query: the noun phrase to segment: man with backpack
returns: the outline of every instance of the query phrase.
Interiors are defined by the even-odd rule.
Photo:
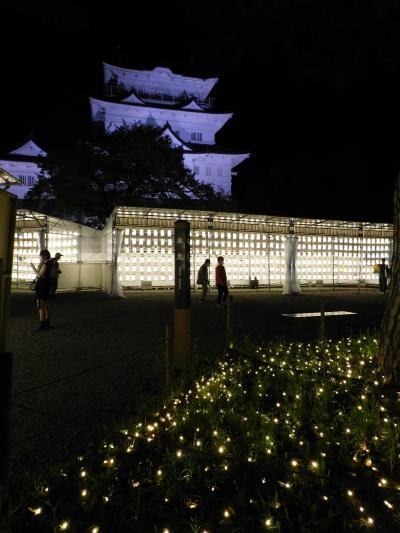
[[[59,267],[59,259],[64,255],[60,253],[56,253],[54,257],[51,261],[51,268],[50,272],[51,280],[51,287],[50,294],[53,298],[55,296],[58,286],[58,280],[59,276],[62,272]]]
[[[202,266],[200,268],[198,272],[197,280],[197,284],[202,286],[202,294],[200,300],[200,301],[205,302],[208,291],[209,283],[209,272],[210,260],[206,259]]]

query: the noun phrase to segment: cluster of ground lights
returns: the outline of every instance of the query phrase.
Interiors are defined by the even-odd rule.
[[[31,531],[64,531],[101,533],[135,531],[179,532],[318,531],[362,531],[366,529],[378,531],[398,531],[400,527],[400,463],[398,405],[396,391],[386,393],[376,369],[376,340],[370,337],[312,344],[277,343],[262,347],[249,343],[238,352],[228,354],[213,374],[202,378],[189,390],[170,400],[157,413],[114,434],[96,450],[82,456],[38,488],[38,492],[24,512]]]

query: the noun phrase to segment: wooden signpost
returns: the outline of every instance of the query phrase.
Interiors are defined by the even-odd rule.
[[[185,377],[189,366],[191,350],[191,311],[190,307],[191,303],[190,280],[190,226],[189,222],[179,220],[175,222],[174,227],[175,274],[175,316],[174,339],[174,351],[173,372],[175,376]]]

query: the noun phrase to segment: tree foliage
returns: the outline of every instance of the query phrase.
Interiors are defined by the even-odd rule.
[[[132,205],[162,205],[167,206],[178,205],[214,208],[229,202],[229,197],[214,190],[212,186],[198,182],[191,171],[184,166],[182,149],[173,147],[169,138],[161,135],[160,129],[142,125],[123,125],[110,133],[104,132],[89,140],[81,140],[66,153],[59,153],[42,160],[40,178],[27,197],[29,207],[81,221],[91,220],[98,225],[102,225],[115,206]]]

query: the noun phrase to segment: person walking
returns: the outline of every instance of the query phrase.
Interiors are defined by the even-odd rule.
[[[197,277],[197,284],[202,286],[202,292],[201,296],[200,301],[204,302],[206,301],[206,297],[208,293],[209,281],[209,273],[210,259],[206,259],[202,266],[199,269]]]
[[[54,297],[56,293],[58,286],[58,282],[59,276],[62,272],[59,267],[59,261],[63,254],[57,252],[52,260],[51,271],[51,288],[50,293],[52,297]]]
[[[36,287],[35,288],[37,308],[38,310],[40,325],[33,331],[38,331],[48,329],[50,328],[49,310],[48,301],[50,297],[51,281],[51,269],[52,263],[48,249],[40,251],[40,259],[39,266],[36,268],[32,262],[31,266],[37,275]]]
[[[379,265],[379,289],[381,294],[385,294],[387,289],[387,279],[390,275],[390,270],[388,266],[386,265],[385,258],[382,258],[381,261],[382,261]]]
[[[227,278],[225,269],[224,264],[224,259],[221,255],[217,259],[218,263],[215,270],[215,280],[218,291],[217,306],[220,307],[225,301],[229,292],[227,284]]]

